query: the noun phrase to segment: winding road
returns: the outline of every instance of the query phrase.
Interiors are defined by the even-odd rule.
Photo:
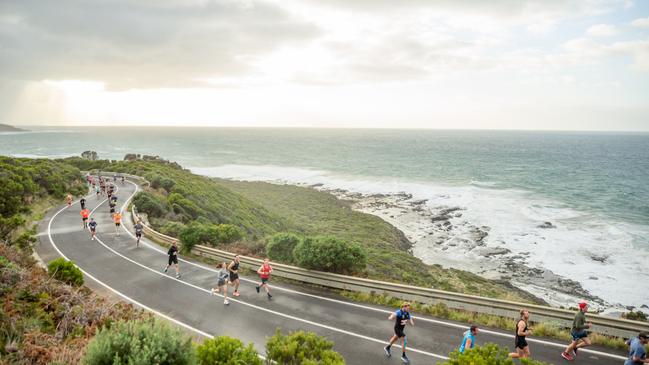
[[[242,276],[241,297],[231,299],[230,306],[224,306],[222,297],[210,294],[209,289],[216,284],[215,269],[195,261],[180,259],[182,278],[176,279],[172,268],[167,275],[162,272],[167,260],[166,249],[144,239],[140,247],[136,247],[131,224],[126,209],[129,201],[140,187],[128,180],[125,185],[118,184],[118,205],[124,213],[124,223],[117,236],[105,198],[96,199],[94,194],[86,197],[86,205],[92,212],[91,216],[98,222],[97,239],[92,241],[88,231],[83,229],[77,200],[70,208],[62,207],[51,210],[41,223],[37,252],[46,262],[61,256],[73,261],[85,274],[87,284],[98,291],[106,291],[169,320],[195,334],[207,337],[223,335],[236,337],[247,343],[252,341],[261,355],[265,353],[264,347],[267,337],[272,336],[278,327],[285,331],[306,330],[325,336],[335,343],[334,349],[342,354],[348,364],[401,364],[399,347],[394,345],[392,358],[385,358],[382,348],[393,332],[393,322],[387,320],[388,314],[395,309],[350,302],[336,294],[291,284],[270,285],[274,295],[272,301],[255,291],[256,277]],[[412,364],[432,364],[442,362],[450,352],[458,346],[468,325],[415,314],[415,326],[405,328],[408,335],[408,353]],[[569,363],[559,356],[565,345],[551,340],[529,338],[533,358],[553,364]],[[580,356],[572,363],[595,365],[622,364],[625,358],[623,352],[594,348],[580,351]],[[513,349],[513,334],[483,328],[476,339],[478,346],[489,341]]]

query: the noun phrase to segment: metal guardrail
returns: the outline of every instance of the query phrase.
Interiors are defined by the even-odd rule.
[[[444,303],[449,308],[513,318],[518,318],[520,309],[526,308],[531,312],[533,322],[552,322],[565,327],[570,327],[575,315],[574,311],[539,305],[529,304],[482,297],[433,289],[400,284],[355,277],[311,270],[273,262],[274,275],[305,283],[336,289],[369,293],[379,295],[384,294],[404,300],[430,304]],[[595,314],[587,314],[587,319],[593,323],[592,332],[625,338],[636,336],[640,332],[649,330],[649,323],[602,316]],[[236,254],[197,244],[192,250],[193,254],[218,261],[231,261]],[[169,244],[176,239],[158,232],[144,225],[144,234],[164,244]],[[263,260],[245,256],[240,256],[241,265],[246,268],[255,270],[261,265]],[[133,204],[132,209],[132,217],[134,221],[139,219],[136,208]]]

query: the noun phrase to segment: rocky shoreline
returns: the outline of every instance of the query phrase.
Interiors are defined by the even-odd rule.
[[[532,266],[527,262],[533,252],[520,252],[516,253],[505,247],[502,241],[490,242],[489,237],[490,227],[473,225],[462,218],[464,208],[456,206],[429,206],[426,200],[413,199],[413,195],[405,193],[368,195],[339,189],[327,189],[322,184],[309,185],[309,187],[332,194],[342,200],[350,201],[352,209],[377,216],[401,230],[412,244],[410,251],[428,264],[435,264],[473,272],[486,278],[510,283],[514,286],[546,301],[551,305],[559,307],[574,307],[579,300],[588,300],[595,309],[612,309],[610,304],[586,291],[579,282],[558,275],[549,270]],[[555,228],[552,222],[542,222],[536,227],[547,229]]]

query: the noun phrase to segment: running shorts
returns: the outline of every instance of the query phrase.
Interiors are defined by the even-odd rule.
[[[529,345],[524,337],[519,337],[515,342],[515,347],[518,348],[523,349]]]
[[[575,331],[571,332],[571,333],[573,340],[573,341],[577,341],[581,339],[589,337],[588,336],[588,334],[586,330],[583,330],[579,331]]]
[[[117,227],[119,227],[121,224],[122,223],[116,222],[115,225]]]
[[[84,221],[87,221],[89,219],[86,217],[82,217],[83,222]]]
[[[222,280],[220,280],[217,282],[217,286],[219,287],[224,286],[226,285],[226,281]]]
[[[267,283],[269,279],[270,278],[261,278],[261,281],[262,285],[264,284],[268,284]]]
[[[169,265],[174,264],[178,264],[178,261],[177,256],[173,255],[171,255],[170,254],[168,263]]]
[[[96,228],[90,228],[90,230],[93,234],[94,233],[96,232]]]
[[[405,327],[406,326],[395,326],[394,329],[395,334],[398,338],[402,338],[406,336],[404,331]]]
[[[141,232],[136,231],[135,234],[136,238],[137,236],[138,238],[142,236],[142,232],[140,231]]]
[[[230,282],[234,282],[235,281],[238,279],[239,279],[238,273],[230,272],[229,277]]]

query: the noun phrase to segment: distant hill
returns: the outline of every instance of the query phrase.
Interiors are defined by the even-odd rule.
[[[18,128],[8,125],[4,124],[0,124],[0,132],[25,132],[28,130]]]

